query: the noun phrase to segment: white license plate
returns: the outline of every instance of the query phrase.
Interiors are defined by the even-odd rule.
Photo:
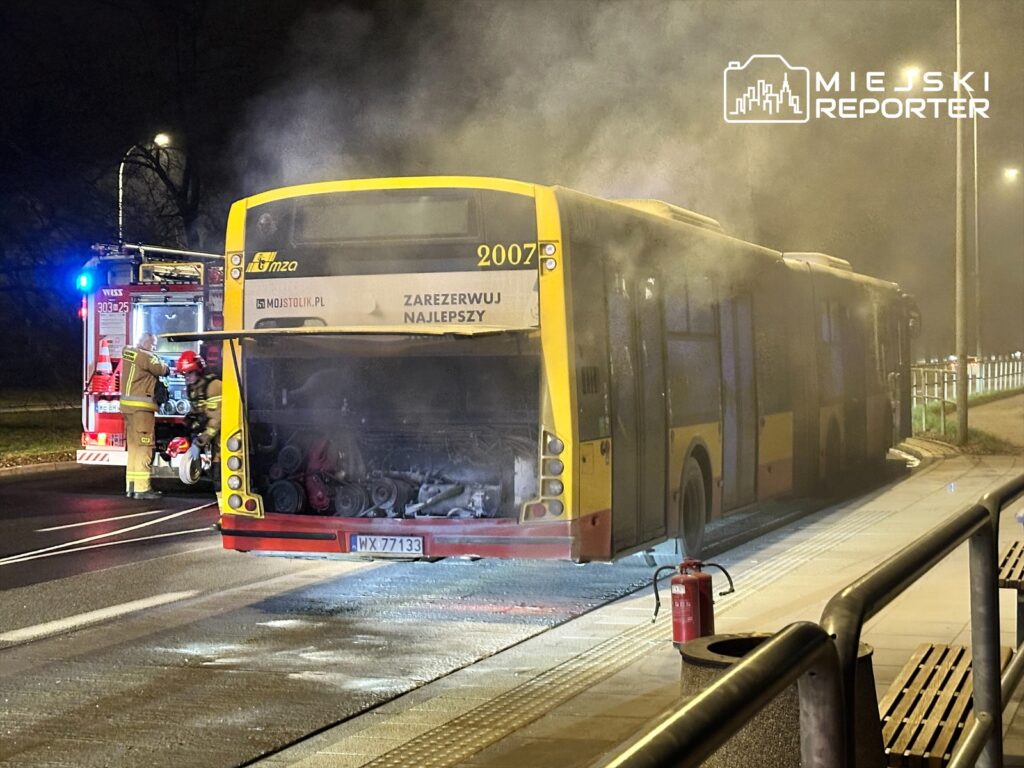
[[[350,552],[403,556],[415,556],[423,554],[423,537],[403,536],[391,536],[352,534],[350,538]]]
[[[120,412],[120,405],[119,401],[103,400],[99,400],[96,404],[96,411],[99,413],[116,413]]]

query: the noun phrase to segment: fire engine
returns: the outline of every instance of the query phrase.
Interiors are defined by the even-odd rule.
[[[79,314],[83,322],[83,355],[82,448],[77,451],[77,463],[124,466],[127,462],[124,420],[119,410],[122,347],[135,344],[144,332],[158,334],[220,330],[223,326],[223,259],[222,255],[144,245],[95,245],[92,256],[76,277],[76,286],[83,295]],[[188,436],[187,420],[190,409],[185,378],[173,372],[163,380],[170,395],[156,413],[154,476],[177,476],[176,459],[168,453],[168,445],[174,438]],[[161,343],[156,352],[172,369],[177,358],[187,348],[202,354],[212,368],[219,367],[219,345],[201,348],[198,342]]]

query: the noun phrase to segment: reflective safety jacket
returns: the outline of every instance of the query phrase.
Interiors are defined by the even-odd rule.
[[[206,374],[194,384],[188,387],[188,394],[192,407],[191,415],[194,422],[193,433],[204,433],[211,438],[220,430],[221,416],[221,405],[222,381],[213,374]]]
[[[124,346],[122,354],[121,391],[120,405],[122,411],[157,411],[158,407],[153,398],[158,376],[166,376],[169,372],[169,368],[157,355],[150,351]]]

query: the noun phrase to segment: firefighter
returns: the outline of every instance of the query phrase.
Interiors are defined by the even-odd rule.
[[[135,347],[125,346],[122,352],[122,367],[120,404],[126,427],[127,458],[126,479],[126,495],[130,498],[146,500],[159,498],[162,494],[151,488],[150,482],[153,457],[155,416],[158,406],[153,397],[160,376],[166,376],[169,372],[168,366],[154,353],[157,343],[155,334],[147,332],[142,334]]]
[[[205,361],[193,351],[187,349],[179,357],[176,364],[176,372],[184,375],[188,386],[188,396],[192,407],[190,413],[193,424],[194,441],[202,447],[211,445],[216,467],[216,438],[220,429],[221,411],[221,395],[222,387],[221,380],[214,374],[206,370]]]

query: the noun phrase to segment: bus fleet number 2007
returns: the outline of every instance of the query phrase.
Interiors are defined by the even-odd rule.
[[[494,244],[480,244],[476,251],[478,260],[477,266],[481,268],[491,268],[529,266],[533,265],[537,250],[537,243],[533,242],[528,243]]]

